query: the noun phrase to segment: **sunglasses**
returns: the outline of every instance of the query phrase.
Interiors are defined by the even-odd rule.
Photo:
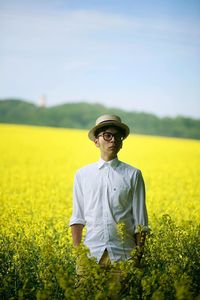
[[[111,141],[113,137],[114,137],[116,141],[120,142],[123,141],[124,138],[122,134],[120,133],[116,133],[114,134],[110,132],[103,132],[103,133],[98,135],[97,137],[98,137],[102,136],[105,141]]]

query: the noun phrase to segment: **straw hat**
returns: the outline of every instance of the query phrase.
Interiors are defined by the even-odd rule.
[[[129,135],[130,131],[129,127],[126,124],[122,123],[120,117],[115,115],[113,115],[105,114],[97,118],[95,125],[89,132],[88,135],[89,139],[93,141],[96,138],[95,135],[96,130],[106,126],[113,126],[118,127],[124,130],[125,134],[124,139]]]

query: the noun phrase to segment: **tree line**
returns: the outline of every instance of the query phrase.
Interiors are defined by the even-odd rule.
[[[196,139],[200,139],[200,120],[182,116],[173,117],[159,117],[153,114],[142,112],[127,111],[115,108],[109,108],[99,104],[90,104],[85,102],[73,103],[67,103],[50,107],[40,107],[32,103],[19,99],[2,99],[0,102],[0,123],[23,124],[57,127],[88,129],[92,127],[97,117],[102,114],[107,113],[111,113],[119,115],[124,122],[128,124],[132,133],[163,136],[186,138]]]

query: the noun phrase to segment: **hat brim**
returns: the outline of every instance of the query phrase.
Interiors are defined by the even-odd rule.
[[[112,126],[120,128],[124,130],[125,134],[124,139],[129,135],[130,131],[129,127],[126,124],[117,122],[115,121],[106,121],[108,122],[103,122],[97,125],[90,130],[88,134],[89,139],[93,141],[96,139],[95,134],[95,133],[97,130],[106,126]]]

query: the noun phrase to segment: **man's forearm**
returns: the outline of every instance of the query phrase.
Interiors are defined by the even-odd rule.
[[[136,233],[135,236],[135,241],[137,249],[137,255],[139,260],[140,260],[143,254],[144,246],[146,237],[146,233],[144,232],[139,232],[141,233]]]
[[[73,224],[75,225],[71,225],[71,229],[73,242],[74,247],[76,247],[81,243],[82,237],[82,232],[84,225],[80,224]]]
[[[135,238],[136,246],[143,247],[144,247],[146,237],[146,233],[144,232],[140,232],[135,234]]]

